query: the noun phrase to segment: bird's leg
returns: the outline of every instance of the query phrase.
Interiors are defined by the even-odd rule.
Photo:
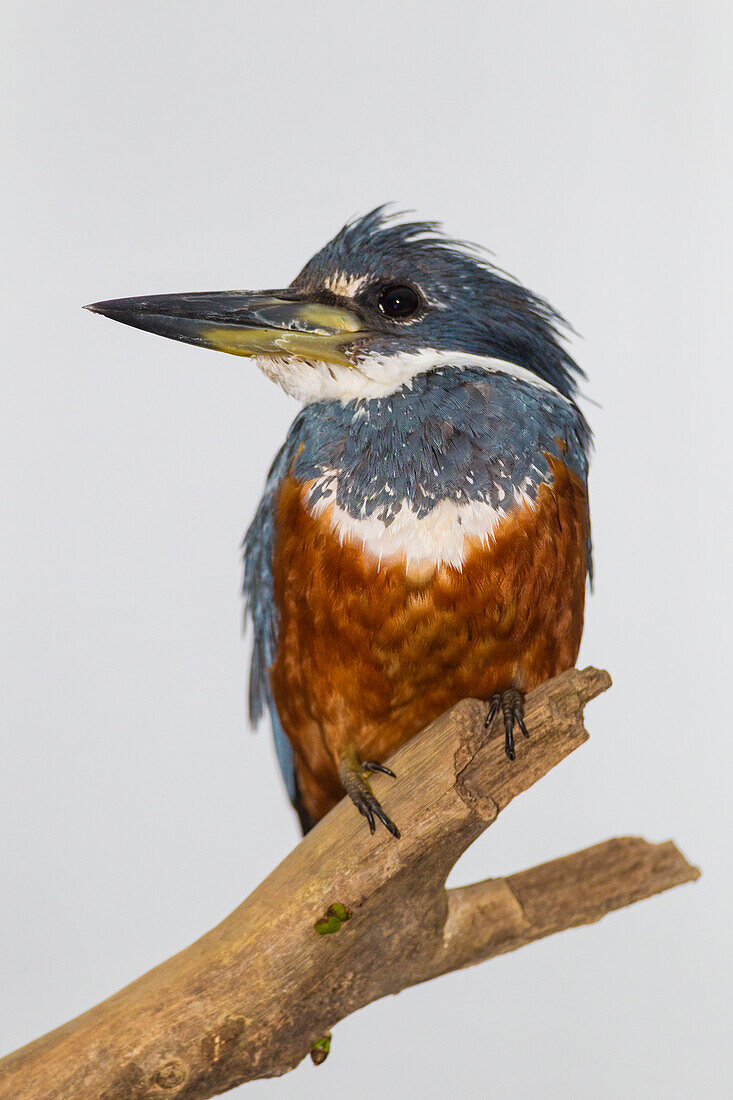
[[[514,735],[515,723],[519,728],[524,736],[528,738],[529,734],[524,721],[524,694],[513,687],[504,691],[495,693],[491,698],[489,710],[485,722],[485,728],[488,729],[497,714],[501,709],[505,734],[505,751],[507,756],[511,761],[515,758]]]
[[[369,773],[380,772],[395,778],[394,772],[382,764],[374,761],[361,761],[353,745],[349,745],[339,764],[339,777],[346,792],[362,815],[366,817],[371,833],[375,832],[375,817],[379,819],[394,837],[399,838],[401,834],[399,829],[385,813],[372,791],[369,782]]]

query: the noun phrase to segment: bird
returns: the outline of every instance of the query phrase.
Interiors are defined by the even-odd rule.
[[[503,729],[505,756],[515,759],[517,730],[530,737],[523,711],[526,693],[576,663],[583,629],[585,597],[592,569],[588,476],[592,437],[577,401],[583,372],[567,350],[569,327],[553,306],[494,265],[483,248],[446,235],[438,222],[414,220],[381,206],[350,221],[310,259],[286,290],[170,293],[97,302],[87,309],[148,332],[255,360],[262,372],[302,404],[268,473],[263,494],[243,543],[245,609],[253,633],[248,706],[253,724],[269,714],[280,770],[305,834],[347,794],[374,833],[379,820],[396,839],[402,834],[374,794],[370,778],[376,773],[395,774],[384,761],[434,719],[466,696],[486,702],[486,727]]]

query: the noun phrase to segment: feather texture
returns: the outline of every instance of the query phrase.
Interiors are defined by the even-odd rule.
[[[261,502],[244,542],[246,607],[254,631],[249,703],[253,722],[269,710],[280,762],[291,799],[296,800],[296,780],[312,815],[318,818],[340,794],[334,755],[346,735],[379,759],[463,694],[484,696],[506,680],[506,686],[530,686],[574,662],[582,628],[584,584],[591,556],[586,482],[590,433],[575,403],[545,387],[499,373],[488,376],[480,368],[440,366],[389,397],[311,404],[300,412],[271,468]],[[432,543],[462,549],[459,557],[441,557],[424,534],[442,508],[453,518]],[[394,536],[406,508],[414,519],[408,553]],[[465,522],[469,514],[491,516],[484,529]],[[371,543],[361,537],[364,522],[371,524]]]

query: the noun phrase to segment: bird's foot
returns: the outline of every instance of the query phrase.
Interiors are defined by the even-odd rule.
[[[524,694],[517,689],[511,688],[504,691],[495,693],[491,698],[489,709],[485,722],[485,728],[488,729],[498,712],[502,712],[505,735],[505,751],[508,758],[513,761],[515,757],[514,734],[514,726],[518,726],[525,738],[530,737],[524,721]]]
[[[394,778],[396,774],[383,764],[373,761],[361,761],[352,745],[340,761],[339,772],[341,782],[346,792],[359,811],[367,820],[371,834],[375,832],[375,818],[379,819],[394,837],[400,838],[400,830],[384,811],[372,791],[369,781],[369,773],[382,773]]]

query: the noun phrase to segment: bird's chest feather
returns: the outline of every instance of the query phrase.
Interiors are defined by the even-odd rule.
[[[284,727],[312,772],[327,774],[345,744],[353,740],[361,751],[382,759],[451,704],[466,696],[488,697],[496,690],[512,685],[527,689],[574,663],[581,636],[586,572],[587,508],[584,486],[557,461],[553,484],[541,487],[535,501],[519,503],[508,515],[488,517],[482,530],[474,513],[456,508],[422,528],[418,519],[405,524],[383,542],[378,528],[347,527],[331,505],[309,505],[309,487],[292,477],[283,482],[278,499],[273,587],[280,612],[277,656],[271,674],[273,693]],[[418,554],[424,531],[427,553]],[[441,547],[450,549],[446,558],[440,556]]]
[[[467,696],[484,698],[511,685],[526,690],[574,663],[581,635],[589,533],[583,440],[576,432],[573,409],[546,393],[465,372],[435,373],[406,393],[358,408],[311,408],[301,416],[297,446],[273,497],[272,592],[277,627],[269,681],[280,721],[295,749],[301,790],[309,786],[327,799],[338,797],[337,761],[350,741],[364,757],[382,759],[454,703]]]

